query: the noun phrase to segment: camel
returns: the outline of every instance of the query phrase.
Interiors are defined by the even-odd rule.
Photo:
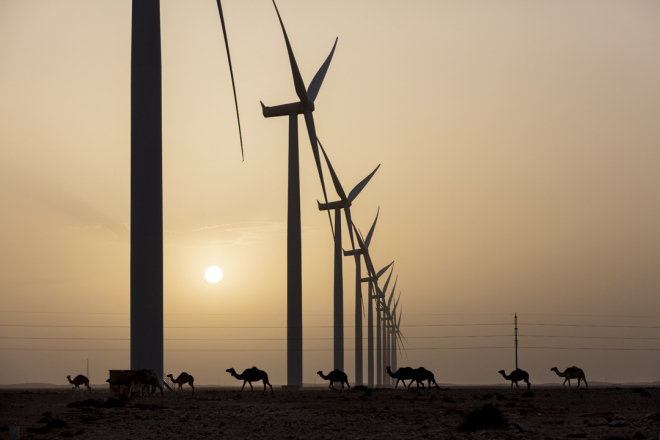
[[[348,388],[348,393],[350,393],[351,388],[348,381],[347,376],[345,373],[337,369],[333,370],[326,376],[323,375],[322,371],[318,371],[317,373],[321,378],[325,380],[329,380],[330,382],[329,388],[336,392],[336,390],[334,387],[334,382],[341,382],[341,390],[338,392],[341,393],[344,388],[344,384],[345,382]]]
[[[430,371],[425,369],[424,367],[420,367],[420,368],[413,370],[413,379],[418,385],[418,393],[420,385],[422,389],[426,389],[425,388],[423,381],[428,381],[428,387],[430,392],[431,387],[431,383],[435,384],[439,394],[440,388],[434,378],[434,374]]]
[[[241,393],[244,388],[246,383],[249,383],[252,391],[253,392],[252,382],[254,382],[262,380],[264,384],[264,389],[262,395],[266,393],[266,384],[270,387],[272,395],[274,394],[272,386],[269,382],[267,373],[254,367],[245,370],[242,374],[238,375],[233,368],[227,369],[226,372],[228,372],[234,377],[240,380],[244,380],[243,386],[241,389]]]
[[[410,385],[414,382],[414,370],[410,367],[404,367],[398,368],[398,370],[394,373],[391,372],[391,367],[387,365],[386,369],[388,374],[393,378],[397,379],[394,389],[398,386],[400,380],[403,384],[405,389],[409,389]],[[410,379],[410,382],[406,387],[405,380]]]
[[[143,395],[143,391],[145,387],[150,391],[148,395],[152,396],[155,392],[157,388],[160,389],[161,397],[164,397],[163,389],[156,374],[152,371],[144,369],[145,370],[140,370],[130,373],[123,371],[121,375],[112,382],[109,378],[105,381],[119,387],[124,386],[129,388],[128,398],[131,396],[133,389],[136,385],[141,386],[140,391],[141,396]]]
[[[173,383],[178,384],[178,392],[182,391],[182,385],[186,383],[190,385],[192,389],[192,396],[194,396],[195,388],[193,384],[194,382],[194,377],[183,371],[175,380],[172,374],[168,374],[167,377],[169,377]]]
[[[511,380],[511,389],[514,383],[519,390],[520,388],[518,382],[522,380],[527,384],[527,392],[530,392],[531,384],[529,381],[529,374],[521,369],[515,369],[508,377],[503,369],[498,372],[507,380]]]
[[[74,385],[73,390],[73,395],[75,398],[75,393],[77,388],[80,392],[82,396],[84,394],[80,388],[80,385],[84,384],[88,390],[88,394],[91,394],[92,391],[87,377],[83,375],[77,375],[72,381],[70,375],[68,375],[67,378],[69,382],[69,383]]]
[[[588,391],[588,384],[583,370],[577,367],[573,366],[566,369],[563,373],[559,371],[556,367],[551,368],[551,371],[555,371],[559,377],[564,377],[565,379],[562,386],[565,386],[568,380],[568,388],[570,393],[570,379],[577,379],[578,383],[577,388],[573,391],[577,392],[579,388],[582,380],[584,381],[586,388],[587,393]]]

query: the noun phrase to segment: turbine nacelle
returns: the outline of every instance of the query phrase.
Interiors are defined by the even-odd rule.
[[[357,249],[353,250],[347,250],[349,251],[344,250],[343,252],[344,256],[349,256],[362,255],[366,254],[367,251],[366,251],[362,249]],[[363,278],[361,281],[364,282]]]
[[[333,202],[325,203],[320,203],[317,199],[318,209],[321,211],[331,210],[338,209],[343,209],[352,206],[352,205],[351,201],[347,200],[342,200]]]
[[[265,106],[262,101],[261,103],[263,115],[266,118],[294,115],[309,113],[313,112],[315,109],[314,102],[309,101],[306,105],[302,102],[298,102],[274,106],[271,107]]]

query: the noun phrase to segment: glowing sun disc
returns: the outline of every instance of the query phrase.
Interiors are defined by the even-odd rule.
[[[221,280],[223,276],[223,272],[222,271],[219,267],[215,266],[211,266],[206,269],[205,273],[205,277],[208,282],[213,283],[217,283]]]

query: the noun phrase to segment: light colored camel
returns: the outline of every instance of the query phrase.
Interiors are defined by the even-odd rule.
[[[574,390],[576,393],[579,388],[582,380],[584,382],[588,393],[588,384],[583,370],[575,366],[567,368],[564,372],[560,372],[556,367],[551,368],[551,371],[555,371],[559,377],[564,377],[565,379],[562,386],[566,386],[566,382],[568,381],[568,388],[570,393],[570,379],[577,379],[578,383],[577,388]]]
[[[82,397],[83,393],[81,389],[80,390],[80,385],[85,385],[88,391],[88,394],[91,394],[92,391],[87,377],[83,375],[78,375],[72,380],[70,375],[68,375],[67,378],[69,382],[69,383],[74,385],[73,390],[73,396],[75,397],[76,390],[77,388],[80,392]]]
[[[181,392],[183,384],[189,384],[192,389],[192,394],[193,396],[195,391],[194,382],[194,377],[183,371],[175,380],[172,374],[168,374],[167,377],[169,377],[173,383],[178,384],[178,391]]]
[[[144,369],[131,372],[122,371],[121,375],[112,382],[109,378],[105,381],[118,387],[125,386],[129,389],[128,397],[130,397],[135,386],[139,386],[141,396],[143,395],[143,391],[146,386],[149,392],[149,396],[155,395],[156,388],[160,389],[161,397],[164,397],[163,389],[157,376],[153,371]]]
[[[335,391],[337,390],[334,387],[334,382],[341,382],[341,388],[339,391],[340,394],[343,391],[345,382],[348,388],[348,392],[350,393],[351,388],[348,381],[347,376],[345,373],[337,369],[332,371],[327,375],[323,375],[322,371],[318,371],[317,373],[321,378],[325,380],[329,380],[330,382],[329,388]]]
[[[234,377],[240,380],[244,380],[243,386],[241,389],[241,393],[244,388],[246,383],[249,383],[252,391],[253,392],[252,382],[254,382],[262,380],[264,384],[264,389],[262,395],[266,393],[266,384],[270,387],[272,395],[274,394],[272,386],[269,382],[267,373],[255,367],[244,370],[243,374],[238,375],[233,368],[227,369],[226,372],[228,372]]]
[[[518,382],[522,380],[527,384],[527,392],[530,392],[531,386],[529,379],[529,374],[521,369],[515,369],[511,374],[507,376],[504,370],[500,370],[499,373],[507,380],[511,380],[511,389],[514,383],[519,390],[520,388]]]

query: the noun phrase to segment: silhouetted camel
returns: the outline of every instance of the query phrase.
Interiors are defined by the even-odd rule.
[[[410,367],[404,367],[398,368],[398,370],[394,373],[391,372],[391,366],[386,367],[387,372],[392,378],[396,378],[397,380],[394,388],[396,388],[400,380],[403,384],[405,389],[409,389],[410,385],[414,382],[414,370]],[[407,385],[405,384],[405,380],[410,380],[410,383]]]
[[[83,375],[77,375],[72,381],[70,375],[68,375],[67,378],[70,383],[74,385],[73,390],[73,395],[75,398],[75,393],[77,388],[83,396],[83,393],[81,389],[80,390],[80,385],[84,384],[88,390],[88,394],[91,394],[91,388],[89,385],[89,381],[87,377]]]
[[[512,382],[511,387],[515,384],[518,389],[520,389],[518,382],[522,380],[527,384],[527,392],[530,392],[531,385],[529,381],[529,374],[521,369],[516,369],[508,376],[506,375],[504,370],[500,370],[499,372],[506,380],[510,380]]]
[[[341,390],[338,392],[340,393],[343,391],[345,382],[348,388],[348,392],[350,393],[351,388],[348,381],[347,376],[345,373],[337,369],[333,370],[326,376],[323,375],[322,371],[318,371],[317,373],[321,378],[325,380],[329,380],[330,382],[329,388],[335,391],[337,390],[334,387],[334,382],[340,382],[342,386]]]
[[[193,396],[195,391],[194,382],[194,377],[183,371],[175,380],[172,374],[168,374],[167,377],[169,377],[173,383],[178,384],[178,392],[182,391],[182,385],[187,383],[191,386],[192,392],[191,396]]]
[[[227,369],[226,372],[229,372],[234,377],[240,380],[244,380],[243,388],[242,386],[241,391],[242,392],[244,388],[246,383],[249,383],[252,391],[253,392],[252,382],[258,381],[262,380],[264,384],[264,390],[262,396],[266,391],[266,384],[270,387],[272,395],[274,394],[272,386],[269,382],[267,373],[254,367],[250,369],[246,369],[242,374],[238,375],[233,368]]]
[[[565,379],[562,386],[565,386],[567,380],[568,382],[568,388],[570,393],[570,379],[578,379],[578,383],[575,393],[579,389],[581,381],[584,381],[586,389],[588,393],[588,384],[584,372],[579,368],[574,366],[566,369],[563,373],[559,371],[556,367],[551,368],[551,371],[555,371],[558,376],[566,378]]]
[[[423,366],[419,368],[414,370],[414,375],[413,379],[418,385],[418,393],[419,391],[419,385],[422,389],[426,389],[425,388],[423,381],[428,381],[429,392],[432,384],[430,383],[434,383],[439,393],[440,388],[434,378],[434,374],[430,371],[425,369]]]
[[[144,369],[142,370],[138,370],[131,373],[124,371],[113,381],[107,378],[106,382],[119,387],[126,386],[129,390],[128,397],[131,396],[133,389],[136,385],[140,387],[140,394],[143,395],[143,391],[145,387],[149,390],[149,396],[152,396],[155,392],[157,388],[160,389],[161,397],[164,397],[163,389],[157,376],[153,371]]]

